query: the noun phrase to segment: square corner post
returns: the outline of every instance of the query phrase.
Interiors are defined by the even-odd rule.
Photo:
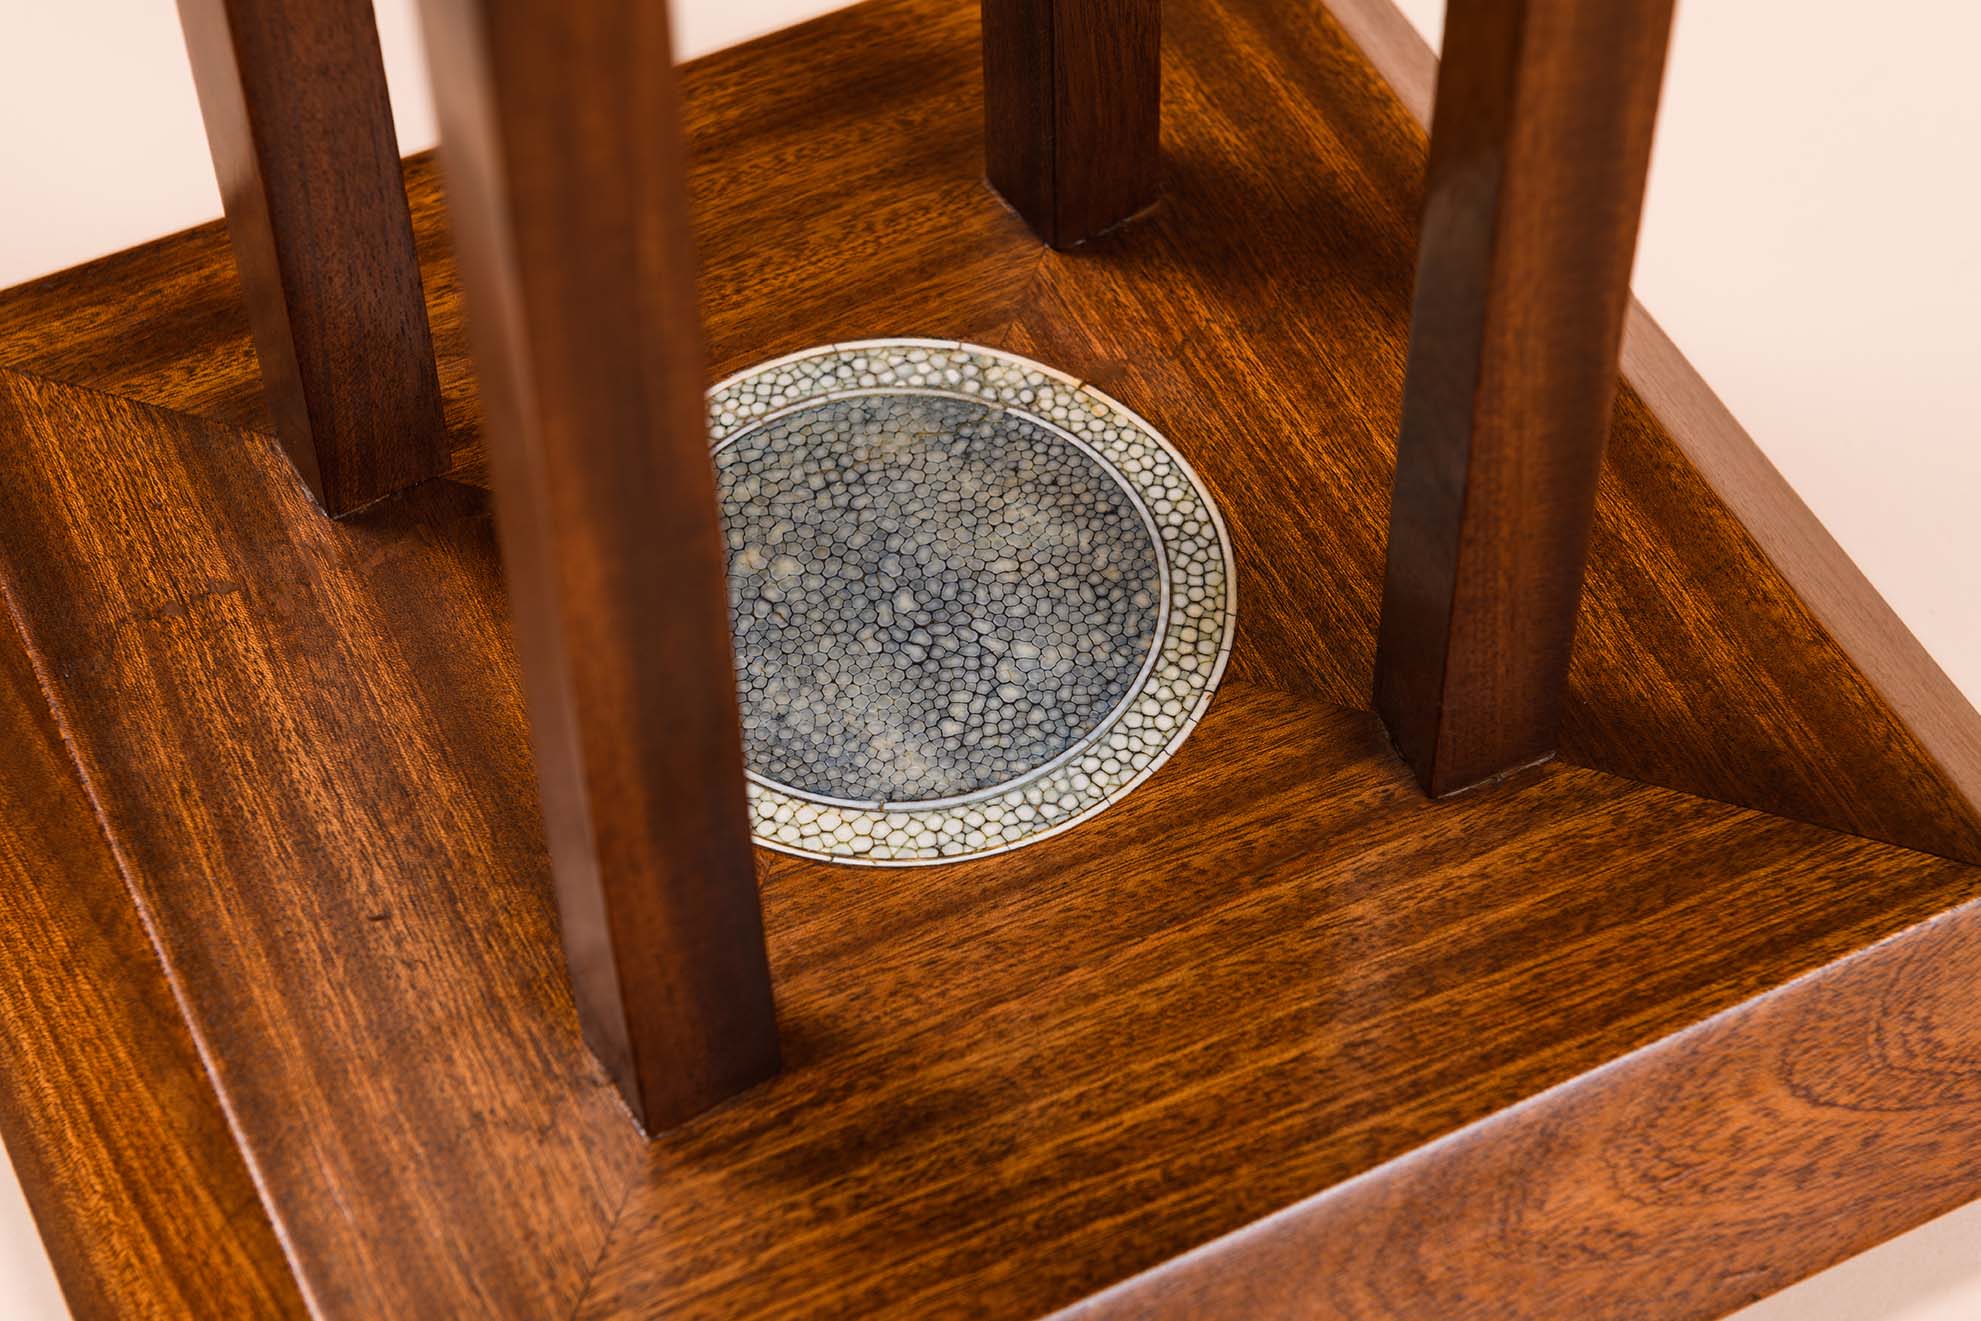
[[[1057,249],[1071,248],[1123,222],[1155,201],[1160,187],[1160,0],[982,0],[987,179],[1043,240]]]
[[[1398,749],[1431,795],[1454,792],[1550,755],[1555,749],[1602,457],[1611,422],[1623,322],[1671,20],[1672,0],[1452,0],[1435,103],[1375,669],[1375,703]]]
[[[279,441],[321,508],[341,516],[446,470],[448,453],[438,380],[371,0],[178,0],[180,17],[244,293],[263,384]]]
[[[722,537],[706,423],[693,255],[667,7],[652,0],[423,0],[422,11],[496,500],[497,519],[538,765],[565,950],[580,1020],[592,1046],[649,1132],[677,1123],[776,1072],[780,1059],[747,810]]]

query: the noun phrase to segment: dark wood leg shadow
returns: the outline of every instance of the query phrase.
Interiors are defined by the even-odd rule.
[[[987,175],[992,184],[1044,240],[1056,248],[1070,248],[1117,225],[1156,200],[1160,183],[1160,0],[983,0],[983,29]]]
[[[376,29],[370,0],[180,0],[179,10],[246,300],[264,387],[279,439],[321,507],[341,516],[445,470],[448,456],[436,368]]]
[[[1622,328],[1672,8],[1670,0],[1638,0],[1593,6],[1566,0],[1491,0],[1450,9],[1437,88],[1376,663],[1376,704],[1398,747],[1429,793],[1451,793],[1554,752],[1603,453],[1610,427]]]
[[[702,356],[666,6],[647,2],[427,0],[424,9],[451,202],[486,417],[485,432],[554,866],[565,950],[586,1035],[646,1128],[665,1128],[776,1072],[778,1046],[746,809],[722,547],[701,397]]]

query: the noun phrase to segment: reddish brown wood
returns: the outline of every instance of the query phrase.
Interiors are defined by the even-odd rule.
[[[1618,351],[1671,12],[1671,0],[1633,0],[1596,6],[1569,0],[1489,0],[1449,8],[1426,188],[1376,664],[1376,703],[1398,746],[1429,792],[1444,795],[1554,752],[1604,446],[1610,424]]]
[[[439,389],[371,0],[180,0],[180,13],[275,428],[300,475],[326,511],[340,516],[444,470],[447,458]]]
[[[987,173],[990,181],[1043,239],[1056,248],[1070,248],[1117,225],[1156,200],[1160,185],[1161,0],[982,0]]]
[[[685,67],[691,197],[701,248],[706,380],[804,345],[902,329],[1025,346],[1123,393],[1186,444],[1233,518],[1245,602],[1233,672],[1346,705],[1368,704],[1424,161],[1423,133],[1437,62],[1390,0],[1333,0],[1333,5],[1169,4],[1170,180],[1143,241],[1111,245],[1104,260],[1041,258],[1034,235],[982,184],[980,31],[975,10],[916,0],[857,5]],[[1682,358],[1626,331],[1624,374],[1600,491],[1562,731],[1562,755],[1580,764],[1947,855],[1981,861],[1981,716],[1959,695]],[[249,428],[269,426],[224,229],[209,224],[0,293],[0,363]],[[407,171],[458,476],[485,483],[475,390],[435,161],[422,153]],[[1302,172],[1320,150],[1330,168]]]
[[[1648,312],[1633,300],[1624,327],[1621,369],[1645,415],[1670,436],[1678,458],[1697,475],[1650,516],[1663,517],[1683,505],[1724,504],[1725,522],[1739,527],[1746,545],[1742,565],[1764,563],[1782,576],[1783,589],[1858,673],[1865,692],[1876,694],[1917,749],[1914,770],[1879,776],[1883,788],[1852,789],[1854,800],[1908,802],[1926,829],[1914,837],[1919,847],[1981,861],[1975,821],[1981,814],[1981,716],[1807,506]],[[1688,783],[1713,796],[1733,800],[1749,782],[1809,783],[1809,753],[1836,737],[1831,726],[1780,739],[1776,756],[1759,766],[1727,752],[1724,739],[1703,738],[1662,721],[1649,738],[1644,720],[1631,712],[1631,690],[1643,681],[1620,675],[1599,648],[1578,646],[1573,673],[1582,698],[1562,727],[1562,756],[1655,783]],[[1756,695],[1737,672],[1694,681],[1686,707],[1694,732],[1738,725],[1757,705]],[[1773,651],[1781,676],[1771,706],[1823,682],[1817,652],[1784,644]],[[1611,450],[1612,480],[1649,485],[1670,460],[1635,447]],[[1669,636],[1674,617],[1651,617],[1639,625],[1645,637]],[[1702,580],[1732,571],[1706,560],[1698,571]],[[1618,528],[1605,537],[1607,550],[1635,531]],[[1809,788],[1798,786],[1797,796],[1808,802]]]
[[[1426,802],[1368,715],[1233,682],[1163,772],[1087,826],[994,861],[886,873],[766,855],[766,924],[790,1033],[790,1067],[770,1082],[648,1144],[639,1141],[579,1037],[562,974],[503,587],[483,497],[439,482],[343,524],[311,518],[265,441],[122,400],[0,372],[0,574],[65,717],[64,734],[183,990],[185,1008],[309,1295],[324,1315],[1034,1315],[1105,1287],[1975,895],[1977,870],[1561,765],[1443,805]],[[1953,1184],[1922,1161],[1872,1162],[1865,1173],[1898,1206],[1943,1197]],[[1962,1144],[1958,1118],[1922,1106],[1920,1133]]]
[[[1456,1133],[1060,1313],[1060,1321],[1155,1321],[1218,1317],[1308,1317],[1363,1321],[1399,1318],[1591,1317],[1710,1321],[1973,1199],[1981,1189],[1981,967],[1981,904],[1970,904],[1637,1052],[1611,1066]],[[1890,1171],[1907,1168],[1906,1193],[1895,1196]]]
[[[0,939],[0,1131],[75,1318],[303,1316],[305,1307],[146,931],[69,755],[0,588]],[[0,422],[0,438],[16,434]]]
[[[424,15],[480,376],[490,459],[558,889],[564,944],[586,1033],[645,1126],[666,1128],[774,1072],[779,1054],[747,820],[722,547],[700,392],[703,365],[666,6],[641,0],[486,4],[481,0],[428,0]]]
[[[1558,764],[1451,802],[1427,803],[1370,718],[1339,708],[1367,700],[1424,156],[1423,134],[1321,7],[1270,0],[1171,0],[1167,196],[1146,221],[1076,257],[1049,253],[982,184],[977,15],[946,0],[880,0],[685,69],[710,377],[804,344],[908,329],[1025,350],[1109,388],[1167,432],[1220,495],[1240,557],[1241,637],[1229,682],[1178,757],[1121,804],[1078,830],[993,861],[886,875],[763,854],[764,902],[788,1060],[779,1077],[649,1144],[636,1136],[570,1012],[502,580],[482,495],[439,481],[341,524],[318,519],[254,425],[261,409],[222,234],[194,231],[0,295],[0,357],[93,389],[0,374],[0,571],[67,719],[62,731],[138,892],[299,1276],[324,1315],[1039,1315],[1355,1177],[1397,1178],[1392,1161],[1888,936],[1922,952],[1850,1007],[1959,1051],[1970,957],[1920,940],[1916,922],[1981,893],[1980,871]],[[1584,602],[1571,714],[1606,765],[1653,744],[1671,781],[1898,840],[1981,855],[1962,807],[1891,702],[1810,611],[1677,438],[1629,391],[1619,401]],[[1853,1234],[1878,1235],[1961,1197],[1978,1141],[1958,1083],[1939,1071],[1905,1106],[1803,1112],[1801,1150],[1852,1160]],[[1664,1219],[1668,1270],[1701,1282],[1752,1232],[1769,1243],[1764,1288],[1855,1246],[1807,1229],[1791,1188],[1779,1222]],[[465,439],[478,417],[434,170],[412,166],[451,419]],[[1743,1126],[1717,1147],[1613,1142],[1605,1170],[1636,1180],[1690,1156],[1703,1183],[1761,1188],[1798,1170]],[[114,1081],[118,1060],[75,1029],[14,1039]],[[1732,1057],[1696,1036],[1681,1072],[1643,1074],[1654,1110]],[[1864,1080],[1861,1052],[1795,1042],[1825,1088]],[[1589,1267],[1629,1282],[1641,1237],[1592,1238]],[[1436,1252],[1444,1208],[1397,1229],[1396,1251]],[[1800,1019],[1814,1037],[1848,1018],[1836,1004]]]
[[[1631,300],[1621,350],[1623,391],[1599,503],[1590,574],[1599,599],[1584,599],[1584,618],[1597,626],[1578,634],[1562,736],[1563,758],[1733,801],[1757,802],[1763,785],[1770,810],[1833,822],[1969,859],[1981,859],[1981,718],[1641,304]],[[1328,10],[1419,125],[1429,121],[1438,58],[1391,0],[1329,0]],[[1860,779],[1834,760],[1817,773],[1844,728],[1866,727],[1857,717],[1824,716],[1808,704],[1838,661],[1860,672],[1863,695],[1888,712],[1869,721],[1889,729],[1906,752],[1875,775]],[[1711,621],[1699,594],[1735,581],[1772,580],[1779,604],[1736,624],[1727,615]],[[1693,605],[1647,611],[1633,587],[1651,575],[1693,583]],[[1654,557],[1635,547],[1675,517],[1690,524]],[[1615,659],[1658,653],[1658,675]],[[1603,603],[1625,595],[1639,602],[1626,616]],[[1766,677],[1738,657],[1765,655]],[[1750,611],[1759,598],[1745,593],[1741,609]]]
[[[625,1169],[646,1146],[579,1032],[562,957],[534,771],[486,494],[434,481],[346,520],[321,519],[271,440],[105,395],[0,371],[0,578],[61,721],[61,734],[162,960],[232,1134],[281,1234],[282,1247],[316,1316],[565,1316],[625,1193]],[[57,1037],[78,1073],[111,1069],[116,1057],[86,1055],[92,1035],[73,1025]],[[122,641],[75,650],[85,616],[115,620]],[[94,732],[96,716],[115,711],[128,737],[106,744]],[[83,860],[60,855],[30,863],[57,874]],[[135,1145],[174,1142],[161,1123]],[[226,1215],[251,1217],[252,1205],[230,1199]],[[77,557],[79,534],[101,553]],[[308,1188],[295,1203],[273,1189]]]

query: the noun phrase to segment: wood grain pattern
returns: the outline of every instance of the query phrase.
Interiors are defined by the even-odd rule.
[[[584,1032],[645,1127],[669,1127],[775,1072],[779,1053],[747,814],[722,541],[701,389],[702,356],[666,6],[645,0],[487,4],[480,0],[427,0],[423,12],[475,335],[502,541],[556,881],[564,947]]]
[[[701,259],[701,307],[710,382],[754,362],[818,342],[871,335],[875,326],[1002,325],[1033,280],[1039,248],[1024,222],[989,196],[982,180],[981,69],[977,59],[931,61],[928,49],[975,51],[978,28],[968,7],[941,6],[913,15],[924,45],[901,42],[902,13],[890,6],[861,5],[780,32],[684,69],[684,107],[690,150],[690,196]],[[273,433],[225,227],[216,221],[0,292],[0,364],[240,427]],[[403,163],[442,389],[454,477],[486,485],[481,420],[437,159],[426,151]],[[804,196],[804,206],[765,204],[784,196]]]
[[[604,1239],[640,1141],[613,1086],[581,1042],[562,965],[526,727],[485,495],[450,483],[431,483],[346,521],[321,519],[268,439],[9,372],[0,378],[0,572],[65,719],[64,734],[184,997],[184,1007],[312,1308],[322,1315],[549,1315],[568,1307]]]
[[[1163,774],[1089,826],[1000,860],[888,874],[765,856],[766,926],[787,1031],[786,1073],[644,1147],[581,1043],[561,976],[500,575],[482,497],[456,484],[432,484],[345,525],[313,520],[266,441],[117,400],[9,374],[0,429],[0,573],[57,693],[70,741],[143,895],[309,1295],[326,1315],[391,1313],[612,1314],[1032,1314],[1087,1294],[1976,894],[1975,869],[1576,769],[1553,767],[1448,805],[1425,802],[1369,716],[1235,683]]]
[[[1981,790],[1981,718],[1640,303],[1631,300],[1621,350],[1622,380],[1590,560],[1599,575],[1613,557],[1630,568],[1612,593],[1664,576],[1686,597],[1729,579],[1779,583],[1772,597],[1751,593],[1743,620],[1664,610],[1634,626],[1620,619],[1602,646],[1583,635],[1573,662],[1561,753],[1569,760],[1791,815],[1845,826],[1974,859]],[[1428,125],[1438,58],[1391,0],[1328,0],[1328,10],[1416,123]],[[1859,728],[1867,721],[1894,730],[1900,751],[1874,781],[1853,784],[1855,806],[1840,811],[1833,774],[1847,776],[1830,735],[1837,719]],[[1631,646],[1654,648],[1658,687],[1688,700],[1647,701],[1647,677],[1612,664],[1611,655]],[[1674,520],[1696,519],[1691,536],[1655,558],[1639,548]],[[1736,663],[1751,653],[1772,658],[1766,670]],[[1584,618],[1608,613],[1585,597]],[[1838,687],[1837,664],[1856,674]],[[1753,791],[1761,781],[1775,786],[1764,799]]]
[[[12,620],[0,609],[0,745],[8,750],[0,781],[0,1087],[0,1135],[24,1187],[72,1313],[78,1318],[300,1317],[303,1303],[149,941],[60,737]]]
[[[1062,849],[1027,851],[999,870],[880,890],[848,870],[781,862],[766,881],[779,985],[798,1035],[822,1043],[748,1111],[661,1142],[622,1214],[580,1315],[1034,1315],[1283,1206],[1294,1188],[1331,1186],[1466,1120],[1489,1091],[1526,1096],[1745,992],[1736,969],[1783,932],[1748,917],[1776,884],[1746,869],[1776,865],[1859,892],[1866,918],[1893,896],[1830,837],[1747,834],[1757,819],[1580,771],[1553,771],[1454,809],[1406,807],[1416,790],[1372,723],[1244,687],[1226,692],[1172,774]],[[1942,1204],[1981,1179],[1940,1169],[1904,1182]],[[1963,1116],[1923,1107],[1919,1128],[1957,1148],[1971,1132]],[[852,945],[868,923],[894,934],[885,947]],[[1722,935],[1697,940],[1705,903]]]
[[[1981,905],[1971,904],[1630,1056],[1601,1073],[1549,1092],[1058,1315],[1060,1321],[1218,1317],[1445,1318],[1602,1316],[1660,1321],[1710,1321],[1971,1200],[1981,1185],[1981,1011],[1971,990],[1981,976]],[[1889,1180],[1895,1166],[1912,1171],[1901,1194]]]
[[[1007,342],[1102,384],[1176,438],[1231,514],[1244,600],[1235,673],[1358,707],[1371,692],[1382,540],[1397,431],[1423,135],[1324,14],[1300,6],[1170,6],[1166,201],[1132,237],[1049,258]],[[1562,752],[1578,763],[1954,856],[1981,859],[1981,816],[1941,750],[1981,725],[1912,642],[1883,648],[1927,690],[1933,722],[1914,729],[1783,576],[1780,544],[1760,545],[1631,389],[1620,390],[1603,474],[1564,713]],[[1808,512],[1784,496],[1779,522],[1824,537]],[[1863,603],[1876,597],[1855,573],[1834,595]],[[1332,172],[1307,167],[1317,155],[1341,162]],[[1724,431],[1697,444],[1732,444]]]
[[[986,171],[990,182],[1046,242],[1057,248],[1072,248],[1116,226],[1155,201],[1161,186],[1161,0],[982,0]]]
[[[339,516],[444,470],[446,459],[438,383],[374,17],[369,0],[180,0],[179,10],[275,428],[303,480],[328,512]]]
[[[1064,1304],[1359,1174],[1393,1178],[1391,1161],[1981,894],[1977,870],[1557,763],[1452,802],[1425,803],[1371,717],[1336,708],[1366,702],[1424,150],[1422,131],[1324,12],[1251,0],[1172,0],[1166,54],[1168,193],[1144,222],[1065,254],[1046,252],[980,181],[979,30],[969,6],[885,0],[701,62],[683,73],[711,376],[812,341],[891,332],[948,335],[1034,352],[1115,392],[1171,436],[1214,487],[1233,523],[1245,601],[1233,676],[1201,729],[1159,776],[1083,829],[999,860],[885,876],[760,855],[768,946],[785,1028],[786,1072],[649,1146],[635,1141],[608,1080],[583,1048],[563,981],[519,685],[485,497],[465,485],[433,482],[342,525],[317,519],[263,437],[245,331],[209,292],[232,278],[219,232],[183,236],[0,296],[0,359],[195,411],[239,410],[231,427],[14,374],[0,416],[0,573],[65,714],[64,733],[128,863],[303,1282],[324,1315],[1025,1314]],[[1673,779],[1954,852],[1970,821],[1936,763],[1632,391],[1619,394],[1563,731],[1613,758],[1654,754]],[[1927,1097],[1901,1160],[1857,1165],[1875,1233],[1958,1194],[1972,1133]],[[462,474],[480,474],[458,308],[437,204],[418,213]],[[1700,1177],[1740,1184],[1767,1156],[1715,1147]],[[1709,1272],[1727,1244],[1705,1231],[1672,1247]],[[1815,1150],[1862,1135],[1839,1113],[1805,1131]],[[1891,996],[1931,1004],[1924,960],[1891,981]],[[1618,1148],[1631,1170],[1659,1169],[1663,1148]],[[1783,1253],[1769,1281],[1823,1264]]]
[[[1633,468],[1618,480],[1668,488],[1667,501],[1723,505],[1722,529],[1738,528],[1739,558],[1720,562],[1719,572],[1778,574],[1801,609],[1778,612],[1768,626],[1784,664],[1768,695],[1773,709],[1788,712],[1796,692],[1827,684],[1825,648],[1789,645],[1816,627],[1859,675],[1851,707],[1886,710],[1918,752],[1891,770],[1902,782],[1891,795],[1943,816],[1949,828],[1921,830],[1912,837],[1973,860],[1967,826],[1981,806],[1981,716],[1802,501],[1709,386],[1641,305],[1633,304],[1626,321],[1621,365],[1643,414],[1670,435],[1679,460],[1693,470],[1691,479],[1671,480],[1672,458],[1633,450]],[[1621,720],[1609,715],[1617,680],[1600,672],[1600,653],[1593,651],[1580,667],[1586,698],[1564,735],[1564,755],[1588,765],[1600,760],[1617,773],[1661,783],[1690,783],[1719,798],[1735,797],[1741,780],[1755,773],[1736,750],[1697,737],[1709,722],[1742,720],[1755,695],[1736,691],[1740,672],[1730,667],[1710,689],[1698,684],[1692,731],[1657,740],[1644,739],[1626,696]],[[1834,774],[1819,750],[1829,738],[1820,724],[1789,717],[1778,735],[1780,752],[1759,773],[1796,787],[1783,799],[1790,813],[1814,817],[1812,803],[1831,791],[1811,783],[1813,767]],[[1919,828],[1894,822],[1887,837]],[[1646,509],[1651,518],[1669,517],[1669,507]],[[1723,655],[1739,642],[1729,636],[1718,644]],[[1956,839],[1951,848],[1930,841]]]
[[[1671,16],[1671,0],[1633,0],[1594,8],[1567,0],[1493,0],[1448,9],[1429,159],[1375,664],[1375,704],[1407,762],[1434,796],[1455,792],[1555,752],[1602,454],[1609,430],[1619,347]]]
[[[242,289],[224,221],[217,220],[0,292],[0,329],[6,365],[273,436],[274,423],[265,397]],[[430,151],[405,161],[404,172],[451,446],[457,462],[480,468],[479,419],[436,163]]]

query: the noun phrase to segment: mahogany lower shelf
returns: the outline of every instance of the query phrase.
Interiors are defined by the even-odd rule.
[[[1635,394],[1621,404],[1571,698],[1571,759],[1442,804],[1425,802],[1364,711],[1423,146],[1416,124],[1323,11],[1257,0],[1169,5],[1166,201],[1150,216],[1075,254],[1048,254],[980,183],[973,7],[877,0],[688,68],[711,376],[806,344],[892,332],[967,339],[1020,350],[1101,382],[1170,435],[1219,495],[1239,554],[1241,633],[1230,682],[1174,762],[1122,804],[1067,835],[988,861],[892,873],[759,855],[787,1071],[691,1125],[645,1144],[579,1040],[564,982],[437,181],[424,160],[409,171],[455,452],[454,474],[340,525],[319,518],[266,435],[223,234],[208,226],[0,295],[0,694],[10,746],[0,912],[0,1119],[70,1296],[82,1314],[1030,1316],[1081,1303],[1099,1315],[1712,1315],[1981,1193],[1977,916],[1979,838],[1964,787],[1819,621]]]

